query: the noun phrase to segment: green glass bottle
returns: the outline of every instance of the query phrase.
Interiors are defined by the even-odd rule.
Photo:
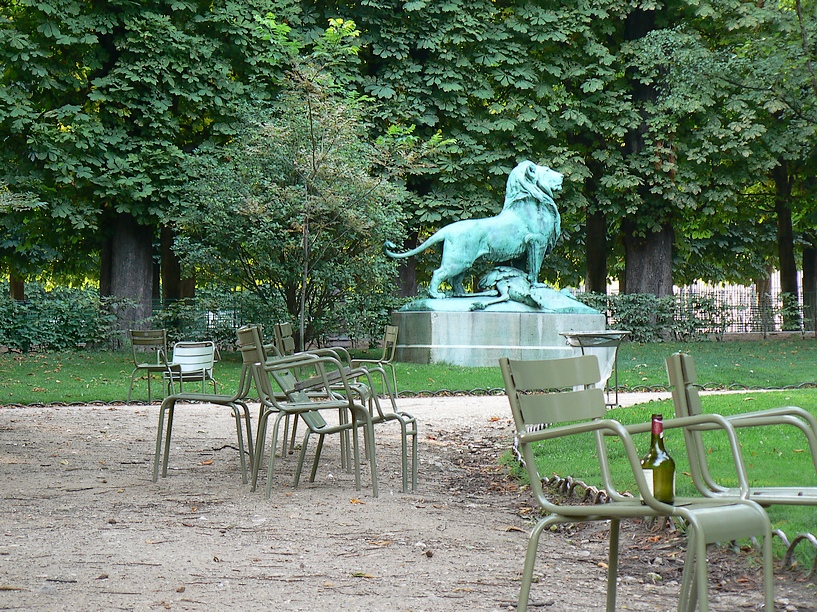
[[[675,463],[664,448],[663,419],[661,414],[652,414],[651,443],[649,451],[641,460],[641,465],[650,490],[654,497],[659,501],[670,504],[674,502],[675,480]]]

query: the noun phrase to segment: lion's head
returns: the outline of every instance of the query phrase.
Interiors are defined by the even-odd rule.
[[[532,197],[538,202],[549,200],[552,204],[554,192],[562,189],[563,175],[546,166],[541,166],[526,160],[517,165],[510,173],[507,181],[504,208],[511,206],[516,202]]]

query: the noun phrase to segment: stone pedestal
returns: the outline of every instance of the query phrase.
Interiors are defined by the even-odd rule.
[[[498,359],[504,355],[512,359],[552,359],[572,356],[574,352],[560,332],[573,331],[600,331],[605,329],[605,316],[600,314],[553,313],[485,310],[451,312],[429,311],[397,311],[392,314],[392,322],[400,328],[395,357],[397,361],[416,363],[443,363],[465,366],[498,366]]]

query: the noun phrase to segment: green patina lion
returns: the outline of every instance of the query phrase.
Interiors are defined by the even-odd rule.
[[[544,257],[550,253],[560,235],[560,216],[553,199],[553,194],[562,188],[563,175],[545,166],[540,166],[530,161],[523,161],[511,171],[507,181],[505,201],[501,212],[494,217],[459,221],[443,227],[417,248],[403,253],[394,252],[396,245],[386,242],[385,253],[392,258],[407,258],[420,253],[432,245],[443,242],[441,265],[433,273],[428,292],[432,298],[446,298],[439,286],[446,280],[451,284],[455,296],[467,295],[462,284],[465,273],[481,256],[497,262],[508,261],[527,254],[528,279],[532,286],[537,286],[539,274]]]

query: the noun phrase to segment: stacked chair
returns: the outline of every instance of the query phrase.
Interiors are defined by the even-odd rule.
[[[337,394],[344,394],[348,389],[354,392],[356,399],[367,406],[374,425],[395,422],[400,427],[403,492],[407,492],[410,484],[412,491],[416,489],[418,468],[417,445],[417,420],[410,414],[397,408],[396,394],[383,367],[376,361],[352,360],[347,350],[341,347],[306,350],[306,354],[329,357],[328,374],[331,389]],[[297,355],[294,350],[295,345],[290,323],[279,323],[274,326],[275,345],[266,344],[266,360],[270,359],[269,351],[270,347],[278,357],[291,357]],[[385,342],[396,342],[397,327],[387,326]],[[309,390],[310,380],[298,380],[294,383],[297,390]],[[380,382],[384,392],[382,400],[375,391],[375,377],[380,377]],[[285,450],[289,419],[285,417],[284,426],[284,440],[282,444],[282,455]],[[295,440],[297,419],[293,421],[292,436],[289,443],[291,449]],[[342,449],[349,449],[344,435],[341,439]],[[297,378],[299,374],[297,369],[293,369],[293,375]],[[342,384],[341,377],[345,378],[349,385]]]
[[[342,366],[333,357],[304,353],[270,359],[265,354],[261,331],[258,326],[249,326],[238,330],[238,345],[245,363],[252,362],[255,382],[261,404],[255,454],[260,459],[253,464],[252,486],[255,490],[269,417],[274,417],[268,465],[266,496],[271,496],[278,433],[281,420],[289,415],[299,417],[307,427],[297,465],[294,486],[298,485],[311,433],[319,436],[309,482],[314,481],[325,437],[330,434],[351,432],[353,439],[352,457],[354,465],[356,488],[361,489],[359,454],[359,428],[363,430],[369,457],[373,495],[378,496],[377,470],[372,419],[367,408],[356,400],[350,381],[343,372]],[[337,411],[339,415],[336,424],[328,423],[322,413],[328,410]],[[305,371],[310,373],[308,385],[298,385]],[[345,394],[341,396],[332,389],[333,384],[343,386]],[[274,389],[275,384],[281,392]]]
[[[148,402],[152,402],[151,378],[152,374],[156,374],[161,378],[169,371],[168,360],[168,348],[167,331],[163,329],[153,329],[149,330],[129,330],[129,337],[131,344],[134,367],[131,376],[130,385],[126,402],[130,403],[133,389],[138,373],[146,373],[148,392]],[[152,357],[147,360],[145,358],[146,353]]]

